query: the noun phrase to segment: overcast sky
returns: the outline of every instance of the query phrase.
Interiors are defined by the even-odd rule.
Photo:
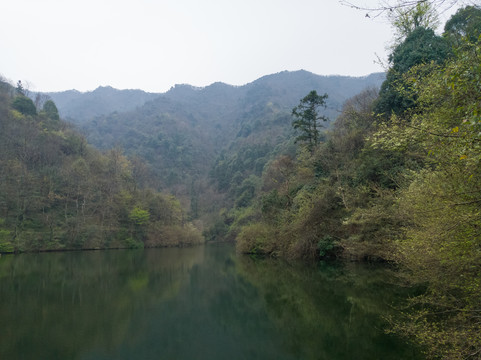
[[[70,89],[85,91],[108,85],[121,89],[141,89],[153,92],[164,92],[174,85],[184,83],[196,86],[205,86],[217,81],[235,85],[243,85],[265,75],[287,70],[304,69],[320,75],[334,74],[360,76],[383,70],[376,58],[386,59],[386,47],[392,35],[389,23],[379,18],[375,20],[364,17],[365,13],[342,5],[336,0],[15,0],[3,1],[0,7],[0,75],[14,82],[21,80],[27,82],[31,91],[58,91]]]

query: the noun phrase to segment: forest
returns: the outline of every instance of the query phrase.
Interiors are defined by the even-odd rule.
[[[318,77],[304,71],[271,75],[239,88],[217,83],[202,89],[180,84],[164,94],[130,93],[132,104],[127,108],[123,100],[96,102],[94,94],[58,93],[32,95],[18,82],[16,86],[3,79],[0,83],[0,252],[9,252],[194,245],[210,241],[232,241],[239,253],[296,261],[342,260],[384,262],[396,269],[403,285],[420,288],[419,294],[409,299],[400,317],[391,319],[391,330],[422,345],[428,358],[481,359],[481,175],[481,8],[470,5],[459,9],[438,33],[435,7],[429,2],[416,2],[414,7],[393,9],[392,21],[395,33],[385,73],[364,78]],[[96,90],[97,94],[111,99],[111,92],[122,94],[109,88]]]
[[[36,104],[27,95],[20,81],[16,88],[2,80],[0,92],[0,252],[42,251],[68,249],[133,248],[148,246],[189,245],[204,242],[201,233],[193,224],[185,219],[184,212],[178,200],[171,195],[157,192],[151,189],[139,187],[138,174],[142,168],[142,163],[130,161],[120,150],[114,148],[102,153],[88,144],[83,136],[70,125],[59,118],[58,108],[51,99]]]

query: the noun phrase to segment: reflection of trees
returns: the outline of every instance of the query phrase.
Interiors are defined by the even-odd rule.
[[[103,348],[108,349],[116,348],[128,339],[131,324],[139,308],[151,306],[176,296],[183,282],[188,279],[190,268],[202,261],[203,247],[187,249],[154,249],[147,252],[140,251],[119,251],[76,253],[26,254],[19,256],[2,256],[0,263],[0,321],[2,332],[0,339],[0,359],[76,359],[87,349]]]
[[[402,295],[395,286],[387,285],[385,269],[377,269],[295,265],[273,260],[257,260],[232,255],[233,247],[219,246],[205,247],[71,253],[30,254],[0,257],[0,359],[149,359],[153,358],[182,359],[350,359],[376,358],[389,359],[414,358],[410,348],[383,334],[379,327],[383,326],[380,316],[390,314],[389,305]]]
[[[403,296],[400,288],[390,283],[386,269],[351,265],[347,267],[338,265],[308,266],[301,264],[291,264],[271,259],[254,260],[248,257],[241,257],[238,262],[239,274],[256,287],[264,301],[269,318],[279,329],[283,329],[284,347],[297,358],[308,359],[350,359],[355,355],[355,359],[372,359],[376,358],[391,359],[416,358],[414,350],[392,337],[387,336],[381,330],[385,324],[382,319],[393,311],[392,305]]]

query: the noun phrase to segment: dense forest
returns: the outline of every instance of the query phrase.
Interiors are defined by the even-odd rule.
[[[175,195],[181,203],[189,219],[195,220],[210,234],[209,227],[217,220],[219,211],[231,208],[235,200],[235,193],[243,180],[251,175],[261,176],[265,164],[276,156],[293,137],[290,112],[292,108],[305,93],[313,89],[329,93],[326,114],[332,121],[338,115],[345,100],[368,87],[379,87],[386,76],[380,73],[358,78],[342,76],[319,76],[303,70],[292,72],[283,72],[266,76],[243,86],[233,86],[217,82],[201,89],[188,85],[176,85],[167,92],[149,100],[150,94],[132,90],[117,90],[110,88],[99,88],[89,93],[67,92],[46,94],[55,101],[61,115],[66,117],[82,131],[89,143],[100,149],[120,148],[135,164],[139,160],[144,164],[142,173],[138,173],[138,181],[144,186]],[[84,118],[85,112],[75,115],[76,109],[87,107],[92,116]],[[120,101],[129,111],[112,111]],[[140,105],[141,98],[146,102]]]
[[[139,186],[137,175],[143,163],[130,161],[117,149],[111,149],[102,153],[88,144],[83,136],[76,131],[67,123],[61,120],[56,105],[52,100],[36,103],[26,96],[28,91],[23,88],[20,81],[15,89],[8,82],[0,81],[0,252],[36,251],[43,250],[113,248],[193,244],[204,242],[200,232],[192,223],[187,221],[179,201],[173,196]]]
[[[19,81],[16,87],[3,80],[0,85],[0,252],[98,248],[184,245],[212,241],[234,241],[239,253],[299,260],[340,259],[387,262],[397,269],[401,282],[419,288],[419,295],[410,299],[400,318],[391,319],[392,329],[422,345],[428,358],[481,359],[481,213],[481,9],[472,5],[459,9],[446,23],[441,35],[435,32],[437,14],[429,2],[418,2],[413,8],[395,8],[392,17],[396,33],[385,73],[362,78],[320,77],[305,71],[277,73],[238,88],[218,82],[203,89],[181,84],[162,95],[102,88],[88,94],[73,92],[30,96]]]

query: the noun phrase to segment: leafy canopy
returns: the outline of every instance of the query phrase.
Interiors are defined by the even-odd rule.
[[[13,101],[12,106],[14,109],[25,115],[35,116],[37,113],[36,108],[33,102],[30,98],[27,97],[22,95],[17,95]]]
[[[51,119],[54,120],[59,120],[59,113],[57,108],[55,104],[52,100],[47,100],[43,106],[43,112],[45,112],[46,116]]]
[[[451,54],[451,49],[446,39],[435,34],[432,29],[427,29],[422,27],[418,27],[410,33],[402,43],[397,46],[389,57],[389,61],[391,66],[387,74],[386,79],[382,85],[375,111],[388,117],[393,113],[397,115],[401,115],[407,110],[414,107],[415,103],[415,92],[411,91],[410,86],[405,77],[406,73],[412,68],[417,65],[433,63],[442,64]]]
[[[444,29],[444,36],[448,38],[452,42],[454,46],[458,46],[462,44],[462,40],[465,39],[472,43],[476,42],[481,33],[481,8],[473,6],[469,6],[459,9],[446,23]]]

